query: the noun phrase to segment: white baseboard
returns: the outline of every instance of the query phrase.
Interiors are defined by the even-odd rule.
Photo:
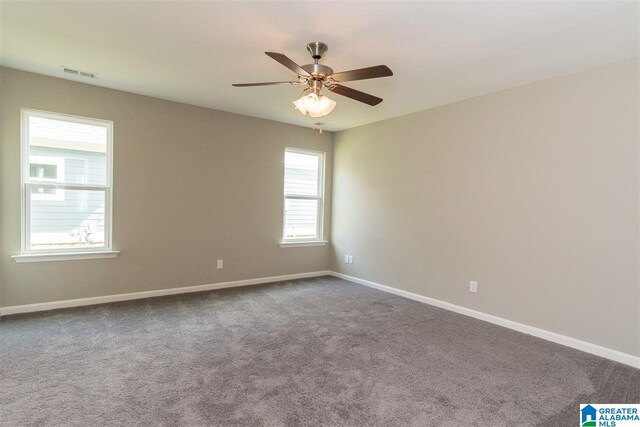
[[[93,297],[31,304],[0,307],[0,316],[22,313],[44,311],[56,309],[102,304],[106,303],[171,295],[204,291],[234,287],[253,285],[258,284],[329,275],[330,271],[319,271],[315,272],[302,273],[234,281],[194,286],[182,287],[148,291]]]
[[[330,271],[330,275],[346,280],[427,304],[498,325],[546,340],[605,358],[631,366],[635,368],[640,368],[640,358],[632,355],[584,341],[495,316],[446,302],[380,284],[341,273]]]

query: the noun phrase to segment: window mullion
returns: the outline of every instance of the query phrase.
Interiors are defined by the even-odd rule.
[[[58,189],[79,190],[104,191],[110,188],[107,186],[94,185],[76,184],[66,184],[50,182],[29,181],[25,183],[25,185],[32,188],[37,187]]]
[[[309,200],[321,200],[322,198],[318,196],[311,196],[299,195],[285,194],[284,198],[289,199]]]

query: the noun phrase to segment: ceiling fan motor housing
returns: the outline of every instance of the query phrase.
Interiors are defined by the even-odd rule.
[[[317,63],[315,64],[309,64],[303,65],[300,67],[316,78],[322,78],[326,76],[329,76],[333,74],[333,70],[329,67]]]

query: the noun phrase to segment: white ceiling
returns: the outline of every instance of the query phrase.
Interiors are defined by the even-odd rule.
[[[230,83],[293,80],[296,75],[264,54],[265,50],[283,53],[301,65],[312,62],[305,48],[308,41],[325,41],[330,47],[322,62],[337,72],[385,63],[395,72],[393,77],[347,83],[351,87],[384,98],[380,105],[373,107],[333,94],[338,106],[324,121],[328,130],[344,129],[531,82],[639,56],[639,2],[555,2],[519,1],[481,2],[199,2],[177,1],[165,2],[1,1],[0,58],[4,66],[207,107],[294,124],[308,126],[314,121],[294,110],[291,102],[302,92],[299,86],[233,88]],[[62,72],[60,65],[98,73],[95,81],[72,76]]]

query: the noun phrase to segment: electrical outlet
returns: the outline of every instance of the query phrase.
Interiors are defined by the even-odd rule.
[[[344,262],[347,263],[349,263],[349,255],[347,254],[345,254],[344,258]]]
[[[353,264],[353,258],[350,254],[348,257],[348,262],[349,264]]]
[[[221,259],[219,260],[217,260],[217,269],[223,269],[223,260]]]
[[[478,291],[478,283],[475,281],[470,281],[470,292],[475,293],[479,292]]]

